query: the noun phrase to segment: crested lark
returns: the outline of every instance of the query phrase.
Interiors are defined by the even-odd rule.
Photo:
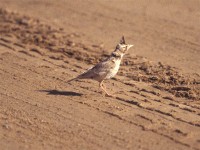
[[[117,73],[119,69],[121,61],[124,55],[127,51],[127,50],[133,46],[134,45],[126,44],[125,41],[124,37],[122,37],[119,44],[118,43],[115,49],[109,57],[105,60],[101,62],[100,62],[93,67],[89,69],[85,72],[79,75],[75,78],[68,81],[69,82],[79,79],[90,79],[95,80],[99,82],[99,85],[104,92],[109,96],[111,96],[106,90],[104,84],[103,86],[103,81],[107,79],[109,79],[115,76]]]

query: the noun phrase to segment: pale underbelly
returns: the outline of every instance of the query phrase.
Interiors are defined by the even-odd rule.
[[[106,79],[108,79],[112,78],[117,74],[118,70],[119,69],[115,69],[111,70],[106,76]]]
[[[109,71],[107,75],[106,74],[106,79],[109,79],[113,77],[117,74],[118,70],[119,70],[120,64],[121,61],[119,60],[117,61],[116,62],[115,67]]]
[[[102,75],[98,75],[93,78],[94,80],[101,81],[105,79],[109,79],[114,77],[117,73],[119,69],[121,60],[120,59],[116,61],[115,61],[113,69],[112,67],[108,70],[107,71],[103,70],[101,74]]]

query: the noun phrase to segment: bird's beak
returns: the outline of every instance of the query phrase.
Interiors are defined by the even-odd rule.
[[[134,46],[135,45],[128,45],[128,49]]]

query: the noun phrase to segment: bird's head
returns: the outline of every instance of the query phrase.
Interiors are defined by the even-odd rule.
[[[119,45],[118,43],[114,52],[116,52],[120,53],[124,55],[128,50],[129,49],[133,46],[135,45],[127,44],[125,43],[125,39],[123,35],[119,43]]]

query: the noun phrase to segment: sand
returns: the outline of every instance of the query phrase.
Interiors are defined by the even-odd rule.
[[[141,0],[131,1],[110,0],[84,1],[24,0],[19,1],[5,0],[0,0],[0,105],[0,150],[27,149],[31,150],[44,149],[122,149],[152,149],[156,150],[179,149],[200,149],[200,43],[200,11],[199,7],[200,1],[196,0],[152,1]],[[101,93],[97,82],[89,80],[80,80],[75,82],[67,83],[68,80],[76,76],[98,62],[104,59],[112,52],[122,35],[126,38],[127,43],[134,44],[123,60],[121,67],[116,77],[105,82],[109,93],[114,93],[114,97],[108,97]]]

